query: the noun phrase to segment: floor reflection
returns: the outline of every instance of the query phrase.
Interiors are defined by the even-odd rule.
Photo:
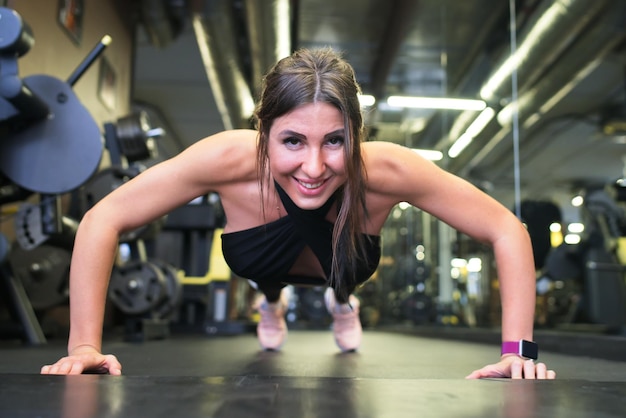
[[[623,417],[622,401],[626,396],[626,382],[554,381],[515,381],[500,379],[474,381],[443,379],[376,379],[255,375],[219,377],[173,377],[102,376],[94,375],[72,376],[4,375],[0,382],[0,417],[61,417],[65,418],[94,417],[215,417],[219,418],[260,417],[300,417],[304,418],[347,417],[393,417],[436,416],[477,417],[496,416],[509,418],[566,416],[571,417]]]

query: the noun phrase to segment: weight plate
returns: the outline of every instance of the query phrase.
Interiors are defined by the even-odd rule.
[[[149,262],[132,261],[125,265],[113,267],[109,288],[109,299],[124,313],[130,315],[139,315],[149,313],[159,306],[166,294],[166,279],[160,268]]]
[[[182,284],[178,276],[178,270],[172,265],[161,260],[153,259],[151,262],[159,268],[163,272],[165,280],[165,295],[160,305],[156,308],[156,312],[160,318],[166,318],[171,316],[180,305],[182,298]]]
[[[129,180],[136,176],[139,172],[132,169],[123,169],[116,167],[110,167],[102,170],[95,174],[85,185],[81,190],[82,196],[82,211],[85,212],[106,196]],[[119,242],[132,242],[141,239],[148,239],[153,237],[161,230],[165,220],[165,216],[149,224],[141,226],[135,229],[122,234],[119,238]]]
[[[132,178],[139,174],[139,170],[129,169],[124,169],[114,166],[102,169],[89,179],[81,189],[79,194],[80,200],[80,210],[84,213],[110,193]]]
[[[64,303],[68,300],[69,290],[69,273],[71,258],[71,251],[58,247],[44,244],[29,250],[21,248],[18,244],[13,246],[8,256],[9,264],[13,273],[22,283],[34,310],[44,310]]]
[[[41,75],[34,75],[24,78],[24,83],[50,108],[50,114],[46,119],[38,121],[0,141],[0,168],[8,178],[18,185],[28,190],[44,194],[63,194],[79,187],[94,174],[99,165],[104,146],[100,129],[91,115],[78,99],[68,84],[51,76]]]
[[[150,125],[148,116],[146,112],[142,111],[138,113],[132,114],[118,119],[116,127],[117,137],[118,143],[122,154],[127,158],[128,162],[132,162],[144,160],[151,158],[151,152],[147,142],[148,138],[147,133],[150,129]]]

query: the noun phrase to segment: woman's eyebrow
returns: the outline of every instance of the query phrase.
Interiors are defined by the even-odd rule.
[[[278,136],[293,136],[305,138],[303,137],[307,136],[303,134],[292,130],[290,129],[286,129],[280,132],[279,131]],[[342,128],[333,131],[325,134],[324,137],[326,138],[335,136],[340,135],[344,135],[345,130]]]
[[[343,136],[345,131],[343,128],[333,131],[328,133],[324,135],[325,137],[326,138],[335,136],[339,135]]]
[[[289,129],[288,129],[287,129],[278,133],[279,136],[292,136],[303,137],[306,136],[300,133]]]

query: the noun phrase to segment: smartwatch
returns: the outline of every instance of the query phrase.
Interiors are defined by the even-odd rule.
[[[502,343],[502,347],[501,354],[516,354],[524,358],[536,360],[538,357],[538,347],[537,343],[530,341],[522,339],[518,341],[506,341]]]

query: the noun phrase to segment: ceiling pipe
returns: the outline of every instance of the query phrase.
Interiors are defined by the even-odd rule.
[[[573,74],[562,67],[561,71],[555,71],[542,80],[536,87],[520,98],[518,109],[520,121],[524,121],[521,125],[526,132],[530,131],[539,120],[543,118],[579,84],[593,72],[600,64],[602,59],[612,52],[618,44],[624,41],[624,36],[620,37],[615,35],[603,41],[593,42],[597,48],[591,50],[597,51],[586,64],[582,62],[577,63],[572,60],[572,69],[578,69]],[[469,161],[464,170],[468,172],[481,163],[490,164],[486,159],[493,161],[492,168],[496,177],[501,175],[510,168],[512,156],[510,144],[502,141],[511,133],[511,125],[507,124]],[[555,89],[550,87],[550,83],[554,83],[558,81],[566,81]],[[533,137],[531,136],[523,142],[526,147],[530,146]]]
[[[449,68],[451,74],[449,80],[449,86],[458,93],[457,96],[462,97],[467,97],[467,94],[475,94],[474,88],[477,75],[481,81],[484,75],[480,70],[485,67],[479,65],[483,62],[487,63],[488,57],[488,51],[485,51],[485,45],[489,43],[491,38],[502,29],[497,26],[503,21],[503,16],[508,16],[508,2],[504,1],[493,2],[492,11],[485,16],[486,20],[476,29],[476,33],[473,35],[474,41],[464,58],[457,68]]]
[[[535,123],[549,112],[577,85],[589,75],[598,64],[600,60],[610,53],[623,42],[626,35],[621,26],[621,18],[610,10],[597,19],[595,24],[559,59],[559,65],[544,75],[536,85],[522,94],[516,103],[512,103],[508,106],[515,106],[521,126],[527,131],[532,128]],[[492,164],[497,176],[510,168],[512,157],[512,143],[503,140],[511,134],[510,121],[502,126],[494,122],[492,126],[490,140],[477,145],[472,149],[467,149],[465,161],[461,159],[453,166],[460,175],[468,175],[480,164],[488,165]],[[503,117],[499,115],[501,122]]]
[[[245,78],[236,36],[234,32],[235,26],[231,0],[194,0],[191,5],[192,21],[194,31],[207,76],[225,129],[242,128],[249,127],[254,108],[254,102],[250,88]]]
[[[245,7],[252,66],[252,88],[256,97],[260,92],[262,80],[267,71],[279,60],[289,55],[292,50],[292,36],[291,29],[292,25],[291,0],[245,0]]]
[[[370,75],[370,81],[367,93],[375,97],[377,103],[384,98],[388,78],[392,67],[396,60],[399,51],[407,36],[419,3],[417,0],[395,0],[390,8],[391,12],[389,18],[386,20],[387,24],[380,42],[377,55],[372,60],[373,64]],[[376,103],[366,115],[367,121],[375,121],[378,109]]]
[[[462,62],[451,74],[449,84],[451,94],[457,97],[470,97],[476,93],[473,86],[477,85],[477,80],[482,80],[486,57],[484,47],[489,37],[493,35],[495,28],[508,8],[505,1],[494,2],[492,13],[488,14],[487,19],[477,30],[474,42]],[[448,119],[454,117],[440,112],[436,112],[429,118],[425,128],[416,136],[419,146],[441,150],[445,149],[448,145],[448,138],[456,138],[461,135],[480,112],[464,112],[462,118],[457,118],[449,128]],[[447,129],[449,135],[444,135]]]
[[[560,55],[573,43],[577,35],[603,10],[608,0],[595,0],[591,3],[587,0],[552,0],[542,2],[539,8],[528,23],[528,30],[523,32],[519,38],[518,47],[514,54],[509,54],[502,56],[494,71],[481,89],[480,95],[483,100],[492,101],[510,97],[511,93],[511,86],[510,77],[515,69],[521,75],[519,85],[520,91],[532,85],[541,77],[546,67],[555,62]]]
[[[156,0],[142,0],[136,3],[137,10],[136,10],[150,44],[160,48],[163,48],[172,43],[181,33],[183,29],[187,11],[184,2],[179,2]]]
[[[487,77],[481,89],[481,95],[484,99],[497,107],[502,100],[509,99],[511,92],[510,77],[513,69],[512,64],[518,64],[519,84],[519,91],[524,92],[535,82],[553,65],[561,66],[562,62],[556,62],[560,55],[571,46],[578,36],[601,11],[607,5],[607,0],[600,0],[591,4],[584,0],[545,0],[537,10],[519,37],[520,41],[516,56],[521,58],[510,59],[511,54],[505,54],[499,61],[500,65],[496,66],[494,71]],[[469,151],[478,147],[477,140],[458,157],[450,162],[448,169],[459,174],[466,174],[469,170],[465,165],[471,156]],[[453,125],[455,131],[463,132],[472,121],[475,113],[463,112]],[[449,135],[438,144],[437,149],[443,149],[457,138]],[[497,123],[494,119],[485,129],[485,133],[491,131]],[[485,137],[484,133],[478,139]]]
[[[396,0],[391,7],[391,14],[387,20],[387,26],[379,46],[378,52],[377,56],[373,59],[373,66],[371,70],[371,81],[370,85],[371,93],[377,101],[381,99],[385,93],[385,88],[391,68],[395,61],[399,50],[406,38],[416,10],[419,2],[414,0]]]
[[[516,58],[519,74],[523,75],[518,82],[518,91],[523,91],[556,60],[558,56],[584,28],[584,25],[598,13],[607,0],[595,2],[587,12],[583,7],[590,6],[582,0],[574,3],[570,0],[544,0],[529,18],[519,38],[519,57],[523,51],[521,58]],[[503,100],[508,100],[511,93],[510,77],[512,72],[510,53],[504,53],[493,67],[493,71],[486,77],[480,90],[490,92],[485,99],[493,108],[498,108]],[[447,149],[472,122],[478,113],[465,111],[456,118],[447,134],[440,139],[435,148],[441,150]],[[572,8],[564,12],[564,4],[572,4]],[[547,24],[550,17],[553,21],[554,28]],[[552,6],[554,10],[545,17],[547,12]],[[482,67],[479,62],[477,71],[481,71]],[[553,29],[558,27],[562,32]],[[508,52],[510,48],[503,48]]]

